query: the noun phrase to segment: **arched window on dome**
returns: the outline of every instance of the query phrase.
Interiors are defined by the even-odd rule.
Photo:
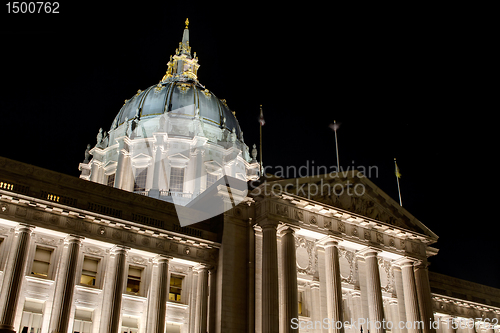
[[[183,192],[184,174],[184,168],[175,167],[171,167],[170,174],[170,191],[173,192],[177,192],[181,193]]]
[[[136,173],[134,185],[134,191],[145,191],[146,189],[147,172],[147,168],[138,168],[137,170],[136,168]]]

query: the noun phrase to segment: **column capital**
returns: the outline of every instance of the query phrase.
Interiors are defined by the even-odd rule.
[[[15,233],[17,234],[21,232],[26,232],[30,234],[31,234],[36,227],[35,226],[23,223],[19,223],[15,228]]]
[[[110,250],[110,254],[123,254],[127,255],[129,251],[132,248],[120,245],[114,245]]]
[[[193,266],[193,271],[198,272],[198,273],[202,271],[206,271],[207,272],[213,268],[213,266],[205,264],[200,264],[194,267]]]
[[[414,265],[418,260],[410,257],[404,257],[393,261],[393,263],[392,264],[400,267],[401,268],[411,266],[413,267]]]
[[[85,238],[86,237],[71,234],[69,235],[68,235],[64,238],[64,242],[65,246],[67,244],[76,243],[80,245]]]
[[[266,229],[272,228],[276,230],[278,226],[279,222],[273,219],[266,218],[259,220],[258,224],[263,230]]]
[[[166,263],[168,264],[173,258],[172,256],[162,255],[161,254],[152,258],[151,261],[156,264],[162,263]]]
[[[342,238],[331,235],[329,235],[317,241],[317,245],[321,246],[325,248],[331,247],[334,246],[338,247],[339,242],[343,241],[342,240]]]
[[[287,224],[281,224],[277,227],[277,231],[280,236],[284,236],[286,234],[291,233],[293,236],[297,230],[301,230],[299,229],[301,228]]]
[[[366,247],[356,252],[356,255],[361,256],[365,258],[373,257],[377,257],[378,255],[378,253],[383,252],[379,249],[374,247],[369,247]]]

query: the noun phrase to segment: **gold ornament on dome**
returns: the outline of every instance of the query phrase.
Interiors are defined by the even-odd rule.
[[[211,96],[210,91],[208,89],[204,89],[206,90],[203,90],[203,92],[207,98],[210,98]]]
[[[180,84],[177,86],[182,94],[188,93],[186,92],[190,89],[190,85],[188,84],[183,84],[185,83],[181,84]]]
[[[186,25],[185,28],[188,29],[189,22],[188,18],[186,18],[185,25]]]

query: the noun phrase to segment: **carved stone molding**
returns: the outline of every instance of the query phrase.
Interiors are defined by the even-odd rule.
[[[309,240],[305,238],[299,236],[295,238],[297,268],[297,272],[310,275],[316,275],[317,271],[318,258],[316,249],[315,242]]]

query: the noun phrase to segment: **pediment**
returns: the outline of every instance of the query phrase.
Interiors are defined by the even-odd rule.
[[[361,173],[356,171],[350,171],[345,173],[331,174],[309,177],[281,180],[269,182],[269,185],[276,194],[276,189],[281,189],[283,193],[287,193],[304,198],[305,201],[309,200],[327,205],[334,209],[345,211],[359,215],[368,219],[383,222],[399,228],[425,235],[433,239],[437,240],[438,236],[401,206]]]

